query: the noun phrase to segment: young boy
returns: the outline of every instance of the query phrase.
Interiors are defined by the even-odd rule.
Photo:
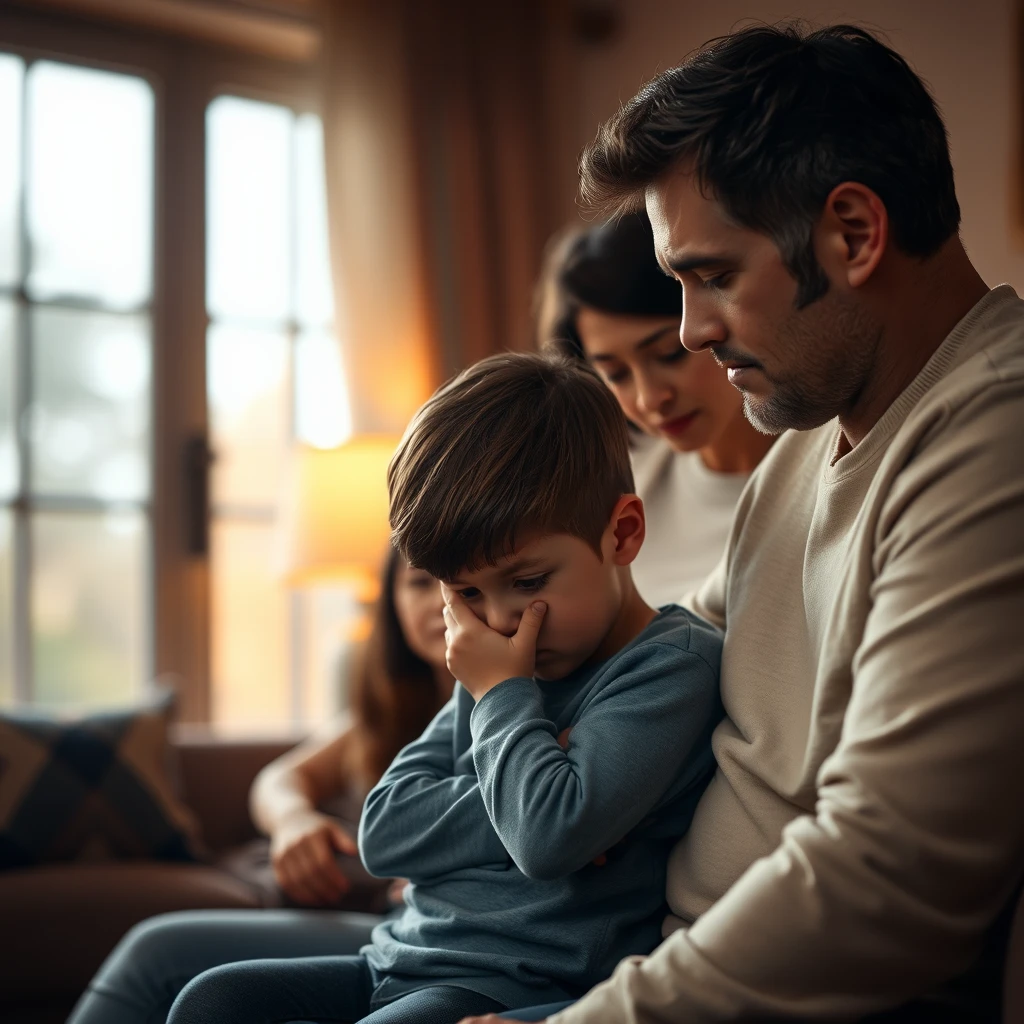
[[[584,364],[511,353],[483,360],[440,389],[415,416],[388,470],[394,543],[413,566],[424,568],[445,583],[448,664],[458,681],[451,700],[418,740],[406,747],[367,797],[358,842],[365,865],[373,875],[408,878],[403,913],[380,924],[360,956],[272,962],[250,976],[259,990],[205,1004],[217,1023],[323,1019],[395,1024],[452,1024],[464,1016],[572,999],[609,975],[621,957],[650,952],[660,940],[669,847],[686,829],[713,765],[709,736],[720,715],[717,683],[722,642],[713,627],[675,605],[652,611],[633,587],[629,567],[644,541],[644,511],[633,491],[625,421],[611,393]]]

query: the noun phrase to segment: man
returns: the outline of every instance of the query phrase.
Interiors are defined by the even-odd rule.
[[[1024,865],[1024,331],[1024,304],[1008,286],[989,290],[971,265],[958,236],[959,213],[943,123],[926,89],[900,56],[860,29],[840,25],[811,33],[784,26],[757,27],[723,38],[653,81],[602,129],[581,163],[583,195],[605,209],[646,202],[661,263],[683,288],[682,342],[691,351],[710,350],[743,393],[748,419],[766,433],[787,430],[754,476],[740,503],[724,562],[695,598],[693,608],[726,629],[722,682],[727,717],[713,737],[719,770],[669,864],[667,939],[650,957],[624,960],[610,980],[552,1019],[557,1024],[857,1019],[885,1011],[887,1020],[977,1021],[998,1019],[998,921],[1017,894]]]

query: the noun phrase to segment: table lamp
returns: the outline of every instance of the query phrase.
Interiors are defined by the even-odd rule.
[[[371,604],[378,596],[380,571],[389,537],[386,467],[400,439],[390,435],[359,435],[333,450],[299,446],[293,454],[289,484],[282,503],[280,554],[280,574],[286,584],[297,587],[320,584],[342,584],[350,586],[363,605]]]

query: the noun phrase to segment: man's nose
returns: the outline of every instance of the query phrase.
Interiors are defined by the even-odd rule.
[[[688,288],[684,288],[683,314],[680,326],[680,341],[687,350],[697,353],[712,344],[725,341],[725,327],[712,305]]]

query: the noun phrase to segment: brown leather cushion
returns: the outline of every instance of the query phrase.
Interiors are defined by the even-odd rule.
[[[122,935],[134,924],[154,914],[184,909],[257,907],[260,900],[250,887],[221,871],[207,866],[127,862],[46,866],[0,874],[0,905],[3,923],[0,929],[0,992],[4,1001],[15,1001],[61,990],[73,994],[81,991]]]
[[[200,821],[204,843],[215,854],[220,854],[256,837],[257,833],[250,819],[248,808],[249,792],[254,778],[263,767],[290,749],[301,738],[281,739],[226,739],[217,737],[202,728],[178,727],[174,745],[180,769],[183,799]]]

